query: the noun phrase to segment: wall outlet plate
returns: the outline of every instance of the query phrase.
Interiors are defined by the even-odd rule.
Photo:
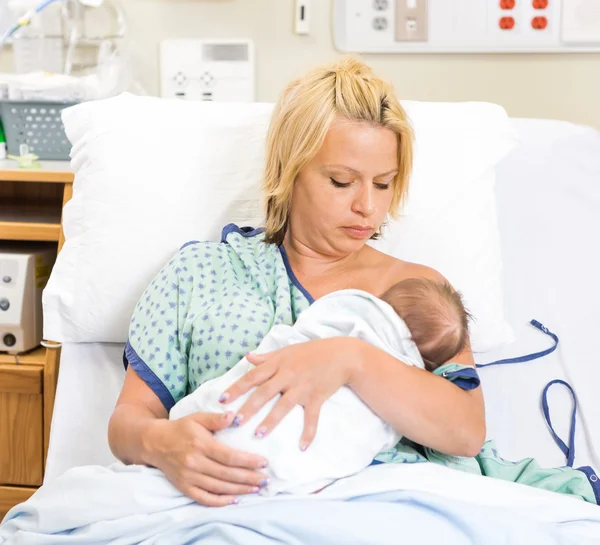
[[[354,53],[540,53],[600,52],[600,0],[333,0],[333,42],[338,51]]]
[[[396,0],[396,30],[395,37],[397,41],[427,41],[428,35],[428,0]]]

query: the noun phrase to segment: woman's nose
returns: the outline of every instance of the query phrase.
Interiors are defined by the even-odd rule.
[[[354,211],[364,216],[369,216],[373,214],[375,210],[374,202],[373,197],[373,190],[369,187],[361,188],[360,192],[357,194],[353,204],[353,211]]]

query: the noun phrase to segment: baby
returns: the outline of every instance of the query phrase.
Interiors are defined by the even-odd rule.
[[[395,356],[401,364],[412,365],[432,371],[448,361],[462,350],[468,334],[468,315],[458,294],[450,286],[425,279],[408,279],[395,284],[379,298],[360,290],[343,290],[329,294],[316,301],[301,314],[293,326],[280,324],[273,327],[261,342],[256,352],[264,353],[292,344],[318,338],[341,336],[358,337]],[[257,438],[253,432],[273,408],[279,396],[271,400],[242,426],[229,428],[216,433],[215,437],[232,448],[261,455],[270,461],[268,469],[269,485],[261,490],[261,494],[272,495],[279,493],[305,494],[314,493],[336,480],[353,474],[368,466],[377,454],[396,445],[402,437],[377,415],[348,387],[341,387],[321,408],[317,433],[310,447],[304,452],[298,448],[304,425],[303,407],[297,406],[288,413],[266,438]],[[245,357],[223,376],[205,382],[171,408],[170,419],[180,418],[197,411],[213,412],[238,411],[254,390],[225,406],[218,401],[221,394],[254,366]]]
[[[465,308],[460,294],[452,289],[448,284],[421,278],[413,278],[399,282],[391,287],[380,298],[391,305],[398,315],[405,322],[422,357],[425,367],[429,371],[433,371],[461,352],[465,345],[468,334],[468,322],[471,317]]]

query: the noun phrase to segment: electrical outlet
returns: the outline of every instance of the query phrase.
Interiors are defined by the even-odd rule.
[[[428,11],[427,6],[428,0],[396,0],[396,28],[395,37],[396,41],[415,41],[422,42],[428,40]]]

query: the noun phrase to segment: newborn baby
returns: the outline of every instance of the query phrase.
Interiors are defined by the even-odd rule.
[[[266,336],[255,352],[265,353],[288,345],[313,339],[340,336],[358,337],[376,346],[397,358],[399,364],[412,365],[432,371],[448,361],[462,350],[468,333],[468,315],[459,296],[450,286],[425,279],[408,279],[395,284],[379,298],[359,290],[341,290],[322,297],[303,312],[293,326],[275,325]],[[257,438],[253,432],[273,408],[279,396],[270,401],[241,427],[232,427],[215,433],[215,437],[232,448],[264,456],[270,462],[266,472],[270,484],[260,492],[269,495],[280,493],[308,494],[317,491],[336,480],[353,474],[368,466],[377,454],[394,446],[401,436],[380,418],[349,387],[341,387],[321,408],[317,433],[310,447],[304,452],[298,448],[304,425],[303,407],[297,406],[288,413],[266,438]],[[218,401],[223,392],[254,366],[245,357],[223,376],[205,382],[171,408],[170,419],[177,419],[197,411],[212,412],[238,411],[254,390],[225,406]]]
[[[470,317],[465,308],[460,295],[447,284],[420,278],[414,278],[398,282],[382,295],[381,299],[391,305],[398,315],[406,324],[423,360],[425,367],[428,371],[433,371],[456,356],[464,348],[468,334],[468,321]]]

